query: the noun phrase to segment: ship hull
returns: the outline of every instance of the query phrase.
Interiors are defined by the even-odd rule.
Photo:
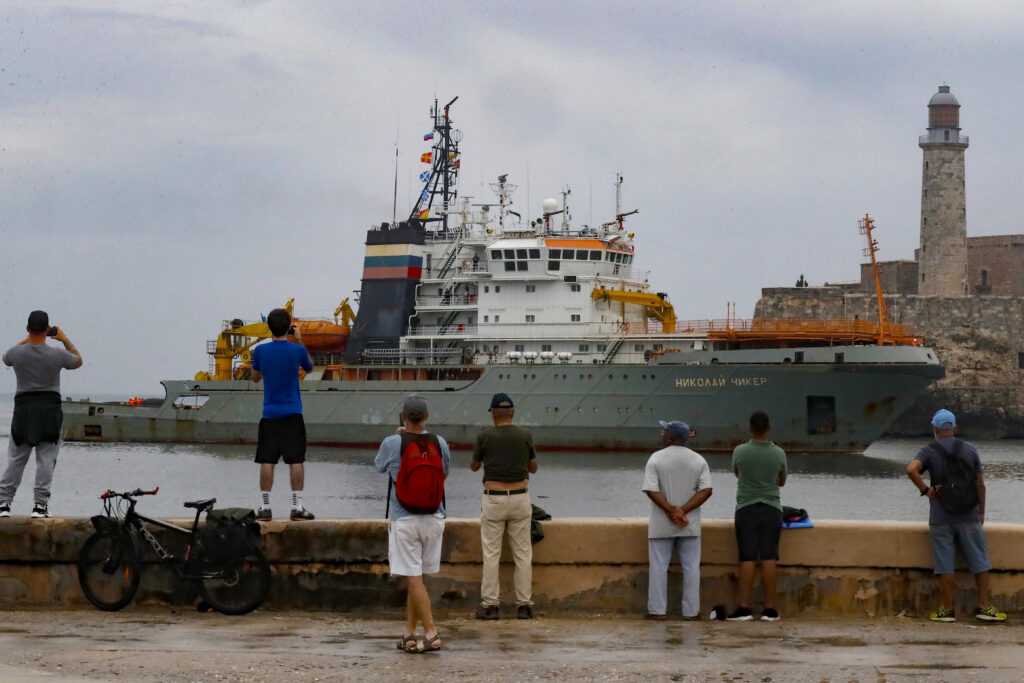
[[[717,353],[715,359],[687,358],[687,363],[642,365],[500,364],[482,366],[476,379],[444,379],[341,381],[303,381],[301,394],[309,444],[372,448],[395,429],[403,396],[416,392],[426,397],[430,412],[429,427],[458,448],[470,448],[480,430],[492,425],[487,409],[492,394],[505,391],[516,401],[516,423],[530,430],[540,450],[646,450],[658,445],[657,421],[684,419],[696,429],[692,447],[708,452],[728,451],[747,438],[749,413],[764,409],[772,418],[771,438],[789,451],[833,453],[862,452],[934,381],[945,373],[929,349],[852,347],[806,350],[813,362],[815,353],[827,353],[830,362],[778,363],[781,352],[792,356],[792,350]],[[160,406],[131,406],[75,401],[65,402],[65,440],[194,443],[255,443],[263,398],[261,386],[247,381],[164,381],[167,396]]]

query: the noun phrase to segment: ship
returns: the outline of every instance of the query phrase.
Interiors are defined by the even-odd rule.
[[[309,444],[373,448],[396,427],[403,397],[416,392],[428,400],[430,427],[456,447],[471,448],[477,434],[492,423],[488,409],[492,394],[504,392],[515,401],[516,423],[530,430],[538,450],[647,450],[658,445],[659,420],[686,420],[693,428],[690,445],[702,452],[726,452],[747,438],[749,414],[760,409],[771,415],[771,439],[791,452],[855,453],[864,451],[944,370],[934,351],[913,337],[912,329],[888,321],[879,284],[879,320],[695,320],[679,320],[667,293],[652,290],[648,275],[634,264],[636,240],[625,221],[638,212],[622,209],[622,175],[616,175],[616,213],[601,225],[575,225],[569,208],[570,188],[543,202],[541,215],[531,220],[514,210],[514,185],[505,173],[492,182],[493,202],[474,203],[458,194],[462,132],[454,127],[450,111],[458,97],[443,105],[434,102],[420,194],[407,217],[368,227],[357,312],[343,299],[331,321],[294,316],[315,365],[299,382]],[[190,379],[162,381],[165,397],[127,402],[64,401],[64,437],[67,441],[209,443],[255,443],[262,406],[262,386],[249,380],[251,348],[270,336],[266,323],[226,320],[217,339],[207,343],[210,367]]]

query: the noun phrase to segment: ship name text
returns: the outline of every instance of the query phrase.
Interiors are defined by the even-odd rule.
[[[724,387],[728,384],[729,385],[740,387],[757,387],[767,385],[767,377],[733,377],[729,378],[721,377],[713,377],[711,378],[677,378],[675,382],[676,388],[713,388]]]

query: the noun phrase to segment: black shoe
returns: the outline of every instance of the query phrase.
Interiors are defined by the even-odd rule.
[[[304,508],[300,509],[292,509],[290,515],[290,519],[298,521],[305,520],[314,520],[315,516],[311,512]]]
[[[10,504],[4,504],[0,506],[0,517],[10,517]]]
[[[35,504],[31,513],[31,518],[46,518],[50,517],[46,504]]]
[[[257,512],[257,520],[262,521],[268,521],[272,520],[272,512],[271,508],[267,507],[266,508],[260,507]]]
[[[475,618],[479,620],[496,620],[500,619],[500,615],[498,606],[479,606],[475,612]]]
[[[533,619],[532,607],[529,605],[520,605],[517,609],[517,619]]]
[[[647,613],[644,618],[648,620],[659,621],[663,621],[667,620],[667,615],[663,614],[659,614]]]
[[[738,607],[730,614],[726,618],[727,621],[750,621],[754,619],[750,608]]]
[[[765,608],[762,612],[760,619],[762,621],[771,621],[771,622],[780,620],[781,616],[775,608]]]

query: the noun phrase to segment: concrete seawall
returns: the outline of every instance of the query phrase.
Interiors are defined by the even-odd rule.
[[[931,553],[926,523],[910,522],[819,521],[813,529],[783,530],[780,561],[779,606],[784,615],[825,614],[854,616],[921,615],[936,606],[939,588],[931,573]],[[304,523],[272,522],[263,525],[263,545],[274,571],[274,585],[265,607],[334,610],[365,614],[404,607],[404,595],[388,576],[386,522],[378,520],[329,520]],[[539,613],[638,614],[646,612],[647,554],[646,519],[582,518],[543,522],[545,539],[534,546],[534,597]],[[75,563],[78,551],[92,530],[89,520],[75,518],[38,520],[14,517],[0,521],[0,607],[87,606],[79,587]],[[478,601],[480,570],[479,521],[449,518],[446,528],[440,573],[427,579],[436,608],[442,613],[470,610]],[[993,570],[993,601],[1012,614],[1024,608],[1024,525],[995,523],[986,525]],[[704,520],[702,548],[702,610],[716,603],[734,604],[736,550],[732,520]],[[151,562],[146,568],[137,604],[191,604],[192,597],[164,566]],[[959,579],[957,601],[973,607],[973,583],[968,575]],[[183,543],[176,534],[155,533],[172,552],[183,553]],[[511,597],[512,564],[502,565],[502,595]],[[670,580],[670,606],[678,612],[679,576]],[[143,557],[154,561],[155,554],[147,546]]]

